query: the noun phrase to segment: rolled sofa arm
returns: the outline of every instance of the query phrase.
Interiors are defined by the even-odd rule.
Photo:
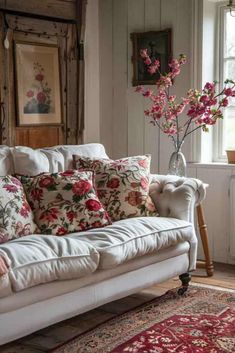
[[[197,179],[180,177],[169,175],[159,175],[151,174],[151,181],[149,193],[158,211],[160,216],[165,217],[171,217],[187,221],[194,223],[194,215],[195,205],[199,204],[205,197],[206,191],[206,185],[201,181]]]

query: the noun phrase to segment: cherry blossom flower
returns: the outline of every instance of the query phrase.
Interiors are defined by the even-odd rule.
[[[158,60],[149,57],[147,49],[141,49],[140,54],[150,74],[158,73],[158,78],[156,81],[156,90],[145,89],[143,86],[136,87],[135,91],[142,94],[145,98],[150,100],[151,104],[149,108],[144,110],[144,114],[150,121],[153,125],[158,127],[161,131],[171,137],[177,152],[179,150],[185,138],[198,129],[208,132],[208,126],[212,126],[216,124],[217,120],[223,118],[223,109],[227,107],[230,103],[230,97],[235,97],[235,81],[229,79],[224,82],[225,86],[219,93],[216,93],[216,82],[206,82],[202,90],[193,89],[189,89],[186,97],[181,97],[181,101],[177,102],[177,96],[170,94],[170,90],[181,71],[182,66],[186,64],[186,56],[182,53],[178,59],[172,58],[168,64],[169,69],[167,73],[159,72],[160,64]],[[185,111],[184,120],[180,118]]]

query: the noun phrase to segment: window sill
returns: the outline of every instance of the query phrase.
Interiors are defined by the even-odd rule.
[[[189,162],[187,164],[187,168],[204,168],[227,169],[235,169],[235,164],[231,164],[219,162],[201,163]]]

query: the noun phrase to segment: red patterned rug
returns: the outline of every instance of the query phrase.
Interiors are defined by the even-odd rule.
[[[166,294],[126,313],[109,320],[90,331],[75,338],[52,351],[55,353],[122,353],[126,352],[133,353],[229,353],[235,353],[235,293],[219,290],[190,286],[188,292],[182,297],[178,296],[176,290],[167,292]]]

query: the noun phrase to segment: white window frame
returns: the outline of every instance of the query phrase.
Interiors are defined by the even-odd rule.
[[[215,67],[216,71],[216,77],[219,82],[219,88],[220,92],[223,89],[225,77],[224,77],[224,64],[226,60],[235,59],[235,57],[231,57],[227,58],[224,57],[225,27],[224,18],[225,20],[225,13],[230,11],[225,4],[220,4],[222,5],[218,5],[217,12],[217,41],[218,45],[216,49],[215,58],[217,59],[216,62],[217,63]],[[223,147],[223,143],[224,127],[223,120],[218,122],[218,124],[214,127],[213,132],[213,162],[227,162],[226,153],[222,154]]]

